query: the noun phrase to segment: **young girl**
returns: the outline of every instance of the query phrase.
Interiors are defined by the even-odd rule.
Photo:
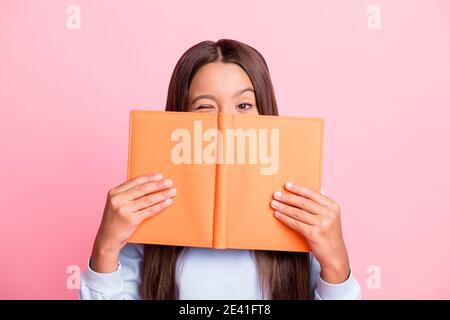
[[[360,299],[360,286],[352,275],[341,228],[339,207],[335,201],[294,181],[287,181],[283,190],[274,190],[273,199],[270,204],[277,219],[307,238],[313,253],[249,250],[219,250],[204,248],[127,244],[129,238],[137,226],[144,220],[161,213],[176,200],[176,181],[157,173],[134,178],[123,183],[109,191],[101,224],[96,237],[87,269],[83,274],[79,294],[80,299],[312,299]],[[166,111],[213,112],[270,115],[278,115],[277,106],[268,68],[262,55],[253,48],[240,42],[231,40],[221,40],[217,42],[203,41],[186,51],[176,65],[169,84]]]

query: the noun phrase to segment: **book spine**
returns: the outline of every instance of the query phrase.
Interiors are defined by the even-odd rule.
[[[216,160],[215,189],[214,215],[213,238],[213,248],[218,249],[227,249],[227,221],[228,199],[228,174],[227,172],[228,168],[224,161],[225,157],[223,141],[220,137],[220,134],[224,135],[225,129],[230,127],[231,119],[230,115],[224,115],[218,112],[217,121],[217,128],[219,132],[217,137]]]

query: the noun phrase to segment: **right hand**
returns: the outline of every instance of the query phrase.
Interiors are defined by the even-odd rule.
[[[172,197],[176,195],[176,189],[172,188],[172,181],[168,179],[163,179],[162,174],[150,174],[136,177],[125,182],[109,191],[102,219],[94,244],[90,261],[90,268],[97,272],[104,273],[116,271],[117,269],[120,250],[124,247],[138,225],[146,219],[155,215],[171,205],[173,201]]]

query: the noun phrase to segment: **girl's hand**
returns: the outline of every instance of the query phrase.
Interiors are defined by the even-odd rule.
[[[339,283],[343,282],[348,278],[350,271],[349,261],[347,252],[343,238],[340,219],[340,210],[338,204],[331,199],[305,186],[299,185],[291,182],[287,182],[284,187],[292,193],[276,191],[273,196],[275,200],[272,200],[271,207],[275,210],[274,214],[280,221],[302,234],[308,241],[311,247],[312,252],[321,266],[321,276],[324,281],[331,283]]]
[[[172,197],[176,195],[176,189],[172,188],[172,181],[167,179],[163,180],[162,174],[150,174],[136,177],[125,182],[109,191],[102,219],[94,244],[90,262],[90,266],[94,271],[104,273],[112,272],[117,270],[119,253],[140,223],[160,212],[172,204]]]

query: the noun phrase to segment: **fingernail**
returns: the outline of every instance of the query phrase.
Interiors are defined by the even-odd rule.
[[[274,194],[274,197],[277,199],[281,199],[282,193],[280,191],[276,191]]]
[[[274,207],[279,207],[279,202],[275,200],[272,200],[271,205]]]
[[[279,213],[281,212],[275,211],[274,210],[274,214],[277,218],[280,217],[281,214]]]
[[[286,182],[285,186],[287,187],[285,188],[292,188],[293,187],[293,183],[291,182]]]
[[[171,186],[172,184],[172,180],[168,179],[166,179],[166,181],[165,179],[163,183],[164,185],[165,186]]]
[[[169,198],[165,200],[165,203],[168,205],[172,204],[173,200],[170,198]]]
[[[172,196],[176,195],[177,191],[175,188],[173,188],[169,190],[167,194],[168,196]]]
[[[163,178],[162,174],[158,173],[156,174],[154,174],[153,178],[157,180],[161,180]]]

